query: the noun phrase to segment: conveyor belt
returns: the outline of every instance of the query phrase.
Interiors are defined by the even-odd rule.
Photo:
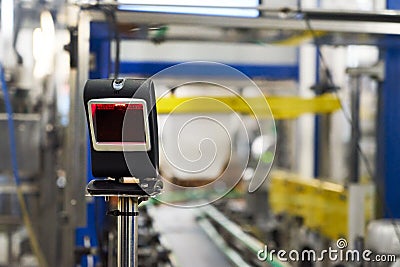
[[[223,254],[209,238],[200,227],[196,221],[196,217],[200,209],[196,209],[180,208],[168,206],[160,206],[149,209],[149,212],[154,219],[154,225],[163,237],[168,243],[168,245],[175,257],[178,265],[181,267],[204,267],[208,266],[219,267],[232,266]]]

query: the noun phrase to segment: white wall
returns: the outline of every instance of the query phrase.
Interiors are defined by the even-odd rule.
[[[384,0],[334,0],[336,1],[328,0],[321,0],[320,6],[321,8],[330,9],[354,10],[358,11],[361,10],[369,11],[374,10],[381,10],[386,8],[386,1]]]
[[[146,41],[127,41],[121,43],[121,61],[144,61],[159,62],[170,61],[175,62],[198,61],[214,61],[224,63],[238,64],[273,65],[297,65],[297,53],[295,47],[251,44],[239,44],[227,43],[207,42],[203,43],[197,42],[182,42],[170,41],[160,44],[156,44]]]

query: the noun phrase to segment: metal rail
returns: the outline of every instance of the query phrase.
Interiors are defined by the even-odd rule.
[[[227,218],[220,212],[216,208],[211,205],[208,205],[200,208],[204,215],[210,218],[221,227],[242,244],[251,252],[252,252],[255,258],[256,258],[259,250],[263,249],[265,245],[260,241],[244,232],[239,226]],[[271,262],[267,255],[266,260],[268,264],[274,267],[289,267],[290,265],[286,263],[282,262],[274,258]]]
[[[224,253],[229,259],[232,263],[239,267],[250,267],[250,265],[242,259],[242,258],[234,249],[230,248],[223,238],[208,220],[204,219],[201,219],[197,222],[211,240],[212,239],[219,249],[224,252]]]
[[[261,97],[245,98],[237,96],[218,97],[210,96],[182,97],[166,97],[158,99],[157,104],[157,108],[158,114],[175,114],[198,113],[224,113],[237,112],[250,115],[254,114],[260,117],[269,115],[268,107],[266,103],[267,102],[275,119],[292,119],[297,117],[306,113],[331,113],[340,109],[340,104],[336,96],[328,94],[312,98],[303,98],[291,96],[271,96]]]
[[[300,13],[295,10],[281,10],[280,13],[276,12],[274,16],[262,16],[255,18],[228,17],[184,14],[173,14],[150,12],[126,11],[117,11],[116,13],[118,22],[123,24],[150,25],[189,25],[236,29],[278,30],[284,30],[305,31],[309,30],[305,18],[309,20],[313,30],[318,31],[345,33],[389,34],[400,35],[400,29],[399,25],[400,19],[400,12],[388,10],[388,11],[371,13],[367,12],[357,12],[302,10]],[[104,14],[97,10],[93,10],[91,6],[88,11],[93,21],[105,21]],[[284,15],[279,18],[279,14]]]

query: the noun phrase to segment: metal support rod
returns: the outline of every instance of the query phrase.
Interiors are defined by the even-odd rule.
[[[136,216],[138,213],[138,197],[118,197],[118,209],[121,214],[118,217],[118,223],[117,227],[118,233],[118,267],[138,267],[138,258],[137,254],[138,242],[138,232],[137,234],[138,225]]]
[[[359,152],[360,130],[360,88],[360,84],[361,76],[360,75],[352,77],[354,82],[354,86],[352,86],[351,91],[351,133],[350,156],[350,165],[349,182],[358,182],[360,177]]]
[[[330,140],[331,124],[331,118],[330,114],[322,114],[318,116],[318,122],[317,127],[318,127],[316,139],[318,143],[316,152],[318,157],[315,175],[319,177],[329,177],[331,174]]]
[[[13,233],[11,227],[9,226],[7,230],[7,237],[8,245],[7,243],[8,249],[7,248],[8,254],[8,258],[7,260],[9,265],[11,265],[15,263],[15,261],[13,253]]]

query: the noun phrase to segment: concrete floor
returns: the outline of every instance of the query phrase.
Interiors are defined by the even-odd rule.
[[[211,266],[216,267],[229,267],[233,266],[220,251],[197,224],[195,219],[198,209],[180,208],[163,205],[150,210],[151,214],[154,218],[154,224],[157,229],[165,239],[168,247],[172,250],[177,262],[178,266],[183,267],[207,267]]]

